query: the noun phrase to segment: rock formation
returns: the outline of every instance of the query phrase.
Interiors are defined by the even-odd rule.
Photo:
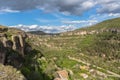
[[[4,64],[5,62],[6,54],[6,50],[2,42],[0,40],[0,63]]]
[[[15,52],[20,54],[17,54],[24,58],[24,53],[25,55],[24,49],[26,48],[25,45],[25,41],[26,37],[24,32],[24,34],[14,35],[14,34],[11,36],[7,36],[7,34],[5,33],[0,33],[0,63],[5,64],[5,63],[7,60],[5,59],[8,59],[10,57],[11,61],[13,60],[13,57],[11,57],[13,56],[9,56]]]
[[[5,32],[9,29],[5,27],[1,27],[0,29],[0,33]]]
[[[14,48],[12,49],[18,52],[20,52],[18,53],[24,57],[24,53],[25,43],[25,38],[22,37],[22,35],[14,35],[16,36],[12,36],[13,46],[12,48]]]
[[[54,80],[68,80],[68,76],[69,78],[68,73],[66,70],[60,70],[62,71],[58,71],[57,70],[56,75]]]

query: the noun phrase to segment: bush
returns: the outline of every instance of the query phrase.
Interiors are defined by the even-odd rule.
[[[0,80],[26,80],[26,79],[21,73],[21,72],[11,66],[5,66],[1,64],[0,65]]]

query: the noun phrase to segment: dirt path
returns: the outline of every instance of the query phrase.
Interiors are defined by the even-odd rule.
[[[120,78],[120,75],[111,71],[104,69],[95,65],[93,65],[89,63],[83,61],[79,59],[77,59],[73,57],[68,56],[69,59],[82,63],[86,65],[91,65],[96,68],[99,69],[103,70],[112,75],[108,75],[106,76],[116,77]]]

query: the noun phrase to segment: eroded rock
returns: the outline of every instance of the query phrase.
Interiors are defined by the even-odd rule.
[[[69,78],[68,73],[66,70],[59,70],[61,71],[57,71],[56,74],[55,79],[53,80],[68,80],[68,76]]]
[[[21,59],[18,58],[24,57],[25,52],[24,51],[26,47],[25,43],[26,45],[25,41],[26,37],[24,33],[24,35],[22,34],[9,36],[9,37],[4,33],[0,33],[0,63],[5,64],[5,61],[7,63],[11,62],[10,63],[12,62],[17,63],[19,63]],[[18,54],[14,54],[15,52],[20,53]],[[15,60],[16,59],[18,60]]]
[[[16,52],[20,52],[18,53],[24,57],[24,53],[25,45],[25,38],[22,37],[22,35],[14,35],[13,37],[12,35],[13,46],[13,50],[18,51]]]
[[[2,42],[0,40],[0,63],[4,64],[5,62],[6,54],[6,50]]]

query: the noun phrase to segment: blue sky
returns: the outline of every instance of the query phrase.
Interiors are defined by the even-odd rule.
[[[0,0],[0,25],[2,25],[19,28],[26,31],[33,30],[42,30],[48,32],[54,31],[55,32],[63,32],[67,30],[72,30],[78,28],[95,24],[104,20],[113,18],[120,17],[120,4],[119,0],[102,0],[98,1],[94,0],[56,0],[21,0],[23,1],[17,0],[4,0],[6,1]]]
[[[63,25],[62,20],[64,21],[67,20],[73,21],[78,20],[87,20],[88,18],[91,14],[95,14],[95,10],[94,9],[89,11],[87,11],[83,14],[78,16],[76,15],[65,15],[61,13],[49,12],[45,12],[41,10],[37,9],[33,10],[31,10],[20,12],[12,12],[14,13],[10,12],[6,13],[1,13],[0,16],[0,24],[7,25],[7,26],[20,24],[29,25],[35,24],[40,25],[56,25],[60,26],[58,25]]]

